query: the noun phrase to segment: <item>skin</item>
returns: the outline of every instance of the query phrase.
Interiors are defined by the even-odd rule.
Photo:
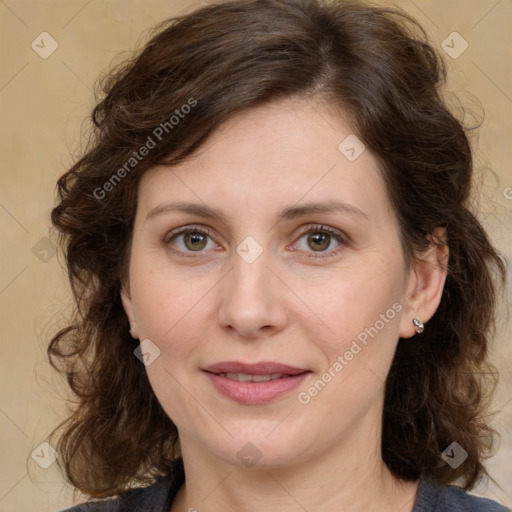
[[[300,511],[412,511],[418,483],[402,483],[389,472],[380,455],[384,383],[399,338],[414,337],[413,317],[428,322],[439,304],[446,274],[438,263],[449,257],[446,246],[429,250],[422,261],[407,269],[399,238],[399,229],[375,157],[367,149],[352,163],[337,148],[352,131],[347,120],[319,98],[311,100],[285,99],[237,114],[220,127],[192,159],[174,167],[155,167],[146,172],[140,183],[128,278],[120,294],[135,338],[152,340],[161,353],[146,369],[155,394],[179,431],[187,482],[180,490],[170,511]],[[227,359],[247,362],[274,361],[312,370],[300,387],[264,405],[242,405],[223,396],[213,387],[201,368]],[[397,302],[402,308],[307,405],[298,402],[298,394],[309,389],[350,347],[353,340]],[[331,200],[341,201],[361,210],[363,214],[340,212],[318,213],[276,222],[277,214],[287,207]],[[191,202],[223,211],[225,222],[184,212],[164,211],[148,217],[148,213],[166,202]],[[171,230],[185,226],[208,228],[210,235],[198,251],[183,235],[172,238]],[[256,260],[248,264],[235,250],[248,235],[254,238],[263,250]],[[311,239],[321,224],[342,233],[348,241],[340,243],[333,236],[324,245]],[[250,441],[262,456],[254,467],[246,467],[236,455]],[[309,227],[318,228],[308,235],[302,232]]]

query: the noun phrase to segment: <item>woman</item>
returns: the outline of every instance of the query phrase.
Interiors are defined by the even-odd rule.
[[[485,422],[487,348],[492,332],[497,289],[505,274],[504,265],[469,206],[473,160],[464,127],[446,109],[438,90],[445,77],[443,65],[418,25],[405,14],[356,2],[295,0],[241,0],[210,5],[181,18],[167,21],[138,56],[108,76],[103,98],[94,111],[95,137],[87,153],[58,181],[60,201],[51,214],[54,225],[61,232],[77,307],[76,319],[50,342],[49,357],[65,374],[77,399],[75,411],[63,425],[57,441],[60,460],[71,485],[93,498],[108,498],[69,510],[235,511],[503,511],[504,506],[466,493],[486,474],[483,461],[490,450],[493,432]]]

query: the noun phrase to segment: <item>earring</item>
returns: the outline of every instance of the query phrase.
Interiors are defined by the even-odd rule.
[[[420,334],[424,332],[424,324],[423,322],[416,318],[413,319],[413,324],[415,325],[415,329],[416,333]]]

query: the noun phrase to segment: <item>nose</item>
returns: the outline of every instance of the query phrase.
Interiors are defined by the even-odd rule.
[[[282,283],[275,277],[275,271],[270,270],[264,251],[254,262],[248,263],[235,254],[232,270],[223,281],[222,290],[222,298],[219,310],[219,321],[223,329],[227,329],[236,332],[241,338],[250,339],[269,337],[283,330],[288,318],[285,301],[285,289]]]

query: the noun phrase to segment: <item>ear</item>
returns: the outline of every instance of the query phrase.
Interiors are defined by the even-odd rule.
[[[139,339],[137,324],[134,313],[133,308],[133,303],[131,297],[130,291],[130,287],[128,282],[123,282],[120,292],[121,299],[124,309],[129,321],[130,325],[130,333],[134,339]]]
[[[415,318],[425,323],[433,316],[440,303],[447,274],[449,255],[449,249],[446,243],[446,230],[438,227],[431,238],[431,244],[427,251],[419,256],[410,273],[404,307],[401,317],[399,335],[403,338],[409,338],[417,334],[413,322]]]

